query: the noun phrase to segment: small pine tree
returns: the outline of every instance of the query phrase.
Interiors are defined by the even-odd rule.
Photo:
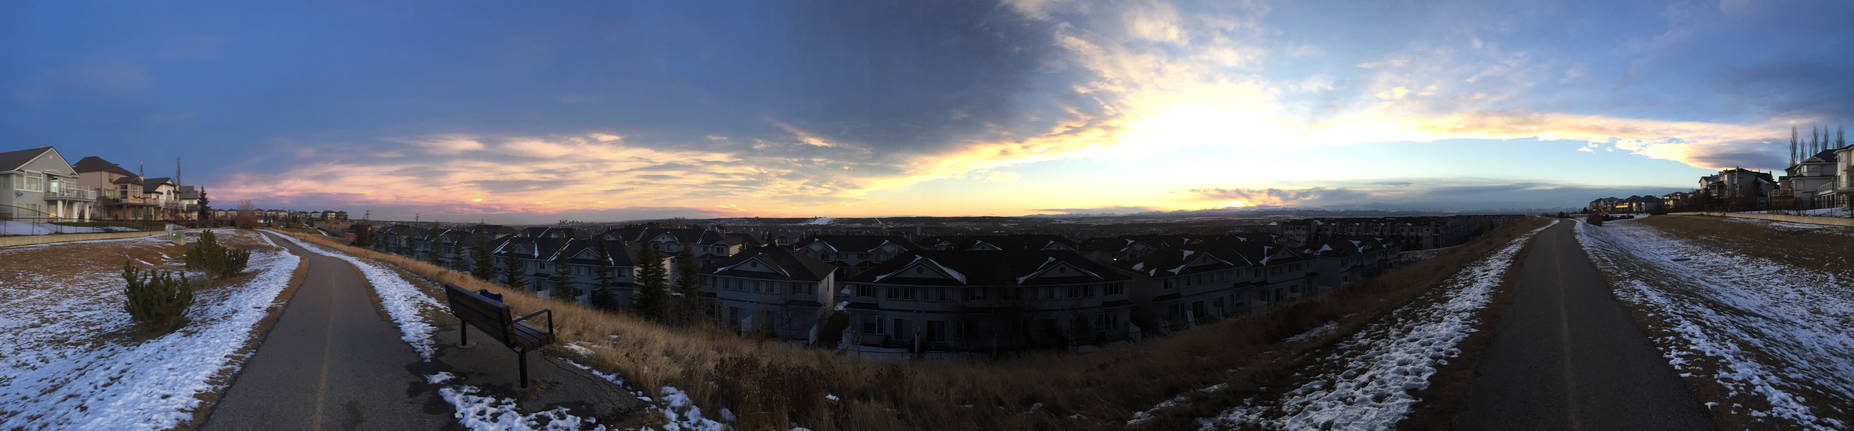
[[[213,225],[213,220],[212,215],[213,211],[210,206],[210,200],[202,187],[200,193],[200,197],[197,204],[197,220],[201,223],[209,226]]]
[[[474,235],[474,246],[471,251],[474,268],[470,271],[474,277],[484,281],[493,281],[497,278],[498,270],[495,264],[488,236],[480,231]]]
[[[677,317],[685,324],[693,324],[702,321],[703,301],[700,292],[700,265],[690,251],[685,248],[678,256],[676,260],[676,266],[678,270],[678,290],[681,294],[678,303]]]
[[[552,297],[570,300],[576,300],[577,295],[575,294],[573,285],[570,274],[570,266],[563,260],[554,263],[555,270],[553,275],[550,279],[552,286]]]
[[[503,284],[512,289],[519,290],[525,290],[527,287],[526,277],[523,276],[521,267],[522,263],[520,259],[513,254],[505,255],[504,263],[505,267]]]
[[[158,271],[142,272],[125,260],[123,276],[126,282],[126,310],[135,321],[159,330],[173,329],[184,323],[184,315],[193,303],[193,288],[183,273],[176,280],[173,274],[166,271]]]
[[[185,253],[185,261],[187,269],[194,269],[203,271],[216,278],[224,278],[243,272],[249,264],[250,250],[238,250],[226,248],[216,240],[216,234],[209,229],[201,234],[200,239],[187,249]]]
[[[661,321],[666,311],[665,299],[667,286],[667,275],[662,263],[663,259],[659,253],[652,245],[646,244],[639,253],[640,257],[636,271],[636,290],[633,308],[635,312],[647,318]]]
[[[605,240],[595,240],[595,249],[601,264],[598,266],[596,284],[592,290],[589,300],[590,305],[601,310],[615,311],[620,307],[612,289],[614,282],[612,272],[614,268],[611,251]]]

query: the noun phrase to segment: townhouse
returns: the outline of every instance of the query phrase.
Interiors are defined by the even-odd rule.
[[[634,298],[635,286],[635,272],[638,260],[636,250],[615,233],[608,231],[588,238],[571,240],[551,261],[555,267],[548,270],[556,271],[564,267],[573,290],[574,299],[583,303],[591,303],[591,295],[602,281],[600,275],[602,271],[605,275],[606,289],[610,292],[612,299],[623,309],[628,309]],[[665,259],[655,263],[668,269],[669,259]],[[546,291],[552,291],[552,281],[540,289]],[[674,290],[673,285],[665,287]],[[555,273],[547,273],[550,277]]]
[[[704,271],[701,276],[701,288],[704,295],[713,298],[711,309],[715,318],[725,326],[741,332],[763,334],[785,341],[813,344],[820,339],[824,326],[831,315],[838,291],[838,266],[780,247],[760,247],[725,260],[712,270]]]
[[[91,210],[98,194],[95,188],[82,185],[77,172],[56,149],[48,146],[0,153],[0,219],[56,221],[77,221],[91,219]]]
[[[519,231],[500,242],[492,253],[496,265],[500,266],[503,273],[512,272],[523,278],[530,290],[546,294],[549,289],[549,279],[554,275],[549,265],[573,240],[577,233],[577,229],[561,227],[531,227]],[[512,256],[514,259],[513,266],[509,260]]]
[[[815,235],[802,241],[795,246],[793,250],[806,257],[834,265],[840,269],[842,274],[857,274],[901,255],[921,250],[921,247],[899,236],[851,235]]]
[[[1128,292],[1128,277],[1070,251],[984,250],[929,250],[897,258],[852,277],[845,282],[850,326],[844,331],[848,343],[864,347],[902,349],[913,352],[940,351],[993,352],[1031,348],[1075,349],[1085,345],[1097,345],[1138,338],[1138,331],[1131,321],[1133,305]]]
[[[1141,328],[1158,333],[1170,333],[1265,307],[1270,303],[1262,293],[1265,278],[1260,268],[1233,247],[1221,246],[1200,246],[1188,248],[1178,247],[1148,252],[1141,257],[1117,261],[1122,269],[1135,274],[1130,295],[1137,307],[1133,319]]]

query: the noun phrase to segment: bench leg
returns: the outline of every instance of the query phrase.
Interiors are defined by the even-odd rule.
[[[468,336],[468,328],[470,326],[466,323],[460,323],[460,340],[459,347],[469,347]]]
[[[519,389],[528,389],[530,385],[529,377],[527,367],[527,351],[522,350],[517,351],[519,366],[520,379],[519,384]]]

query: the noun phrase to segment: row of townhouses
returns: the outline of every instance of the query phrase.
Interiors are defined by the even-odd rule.
[[[197,217],[197,206],[204,193],[203,189],[163,177],[147,177],[95,156],[85,157],[73,165],[52,146],[0,152],[0,189],[8,192],[0,194],[0,219],[58,221],[121,220],[190,220]]]
[[[638,265],[661,265],[672,277],[678,274],[673,257],[687,249],[701,265],[699,283],[709,317],[731,329],[806,344],[835,340],[844,348],[913,352],[998,352],[1028,349],[1071,349],[1138,339],[1145,335],[1169,333],[1343,287],[1388,270],[1403,242],[1386,238],[1327,235],[1292,246],[1273,234],[1196,237],[1149,235],[1076,242],[1057,235],[1007,235],[929,238],[918,242],[896,235],[816,235],[789,245],[761,244],[754,236],[709,228],[664,228],[633,226],[592,233],[569,227],[536,227],[512,231],[493,225],[446,227],[397,225],[379,228],[370,247],[423,259],[462,271],[473,270],[477,248],[488,250],[498,271],[504,274],[511,268],[538,295],[557,295],[555,275],[568,274],[572,299],[586,303],[603,270],[618,303],[631,304]],[[663,261],[639,262],[642,247],[656,248]]]

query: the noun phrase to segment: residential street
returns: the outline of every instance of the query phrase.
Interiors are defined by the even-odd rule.
[[[280,237],[274,242],[303,257],[308,273],[279,320],[203,425],[206,430],[378,429],[427,430],[454,426],[451,407],[436,395],[436,386],[425,383],[420,358],[400,337],[399,329],[374,308],[367,281],[353,266],[341,260],[306,251]]]
[[[1706,411],[1606,287],[1603,277],[1573,237],[1573,223],[1563,223],[1538,235],[1529,255],[1519,265],[1511,306],[1500,323],[1454,422],[1459,429],[1546,429],[1594,430],[1715,429]]]

